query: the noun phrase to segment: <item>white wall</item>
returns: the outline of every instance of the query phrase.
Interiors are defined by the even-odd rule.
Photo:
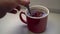
[[[38,4],[43,5],[49,8],[56,9],[60,9],[60,0],[31,0],[31,5],[33,5]]]

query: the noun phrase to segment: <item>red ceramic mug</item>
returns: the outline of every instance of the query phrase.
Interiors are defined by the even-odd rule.
[[[40,5],[33,5],[35,6],[31,6],[30,9],[33,9],[31,8],[36,9],[34,8],[39,9],[43,9],[45,11],[42,11],[47,13],[43,16],[41,17],[33,17],[28,14],[28,11],[27,8],[25,12],[21,12],[20,15],[20,17],[21,21],[22,21],[27,24],[28,28],[31,32],[38,33],[44,32],[46,28],[48,15],[49,14],[49,10],[45,7]],[[28,21],[24,21],[22,18],[22,14],[24,14],[26,16],[26,20]]]

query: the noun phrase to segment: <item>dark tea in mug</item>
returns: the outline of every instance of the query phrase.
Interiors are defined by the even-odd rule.
[[[41,17],[45,15],[46,15],[46,11],[45,13],[43,9],[31,9],[30,12],[31,12],[30,16],[35,17]]]

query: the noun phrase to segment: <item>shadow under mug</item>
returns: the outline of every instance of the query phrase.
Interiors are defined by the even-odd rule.
[[[38,9],[36,8],[45,10],[46,14],[45,16],[41,17],[33,17],[29,15],[28,16],[28,11],[27,8],[25,12],[21,12],[19,16],[22,22],[25,22],[23,23],[27,24],[29,30],[34,33],[40,33],[45,31],[46,30],[47,20],[49,12],[49,11],[46,7],[39,5],[35,5],[30,7],[30,8],[34,8]],[[26,20],[28,21],[24,21],[22,17],[22,13],[23,14],[26,16]]]

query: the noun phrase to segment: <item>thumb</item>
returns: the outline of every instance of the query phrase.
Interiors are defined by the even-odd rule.
[[[19,0],[19,4],[24,5],[22,6],[29,5],[30,4],[30,0]]]

